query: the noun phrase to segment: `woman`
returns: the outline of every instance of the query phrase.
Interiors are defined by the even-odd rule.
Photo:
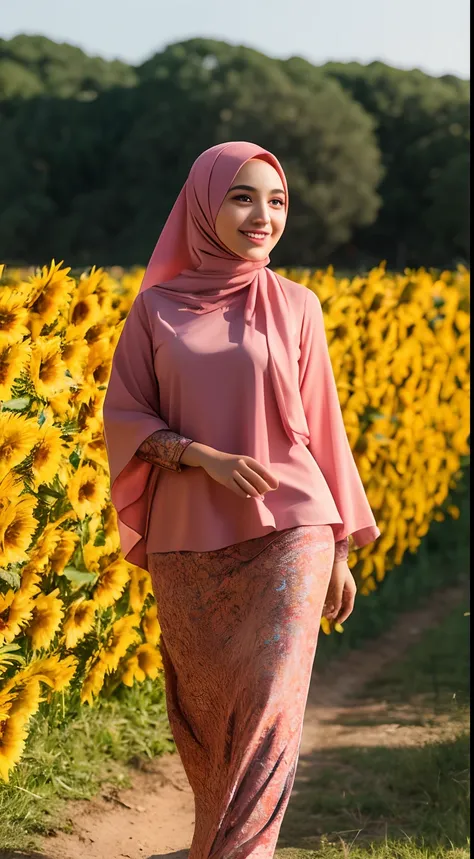
[[[252,143],[234,142],[211,147],[196,160],[158,241],[117,345],[104,410],[105,435],[111,471],[111,497],[117,510],[123,556],[150,571],[158,607],[168,712],[176,744],[195,795],[196,821],[190,859],[231,859],[272,857],[295,776],[304,713],[321,616],[342,622],[351,614],[356,587],[347,564],[349,534],[360,547],[380,536],[347,441],[328,352],[320,303],[313,292],[267,269],[269,254],[282,235],[288,211],[288,188],[282,167],[272,154]]]

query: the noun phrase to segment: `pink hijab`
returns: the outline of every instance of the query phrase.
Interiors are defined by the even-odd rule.
[[[163,228],[148,265],[139,292],[153,286],[169,298],[196,313],[207,313],[228,304],[229,295],[248,289],[244,318],[250,332],[254,322],[256,301],[261,302],[265,312],[270,372],[284,429],[293,443],[301,436],[307,445],[310,432],[292,368],[297,368],[297,342],[289,328],[290,311],[284,290],[277,276],[268,267],[269,257],[259,262],[249,261],[232,253],[216,235],[215,224],[220,207],[240,168],[250,159],[259,158],[271,164],[279,174],[286,194],[286,205],[288,209],[288,189],[284,171],[274,155],[257,145],[247,142],[228,142],[211,147],[197,158]]]

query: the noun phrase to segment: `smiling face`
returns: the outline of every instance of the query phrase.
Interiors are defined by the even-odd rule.
[[[274,167],[267,162],[257,159],[252,159],[245,163],[239,171],[225,197],[217,216],[215,227],[217,235],[223,244],[235,254],[247,260],[258,261],[265,259],[280,239],[286,223],[286,200],[282,180]]]

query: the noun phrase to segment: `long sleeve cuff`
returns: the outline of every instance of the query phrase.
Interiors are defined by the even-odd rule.
[[[334,562],[341,561],[347,561],[349,554],[349,538],[345,536],[345,538],[335,543],[335,553]]]
[[[187,446],[192,443],[192,440],[170,430],[158,430],[141,444],[137,452],[138,457],[152,463],[157,466],[178,472],[182,470],[180,461],[183,453]]]

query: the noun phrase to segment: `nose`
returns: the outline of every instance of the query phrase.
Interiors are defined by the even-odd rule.
[[[255,225],[264,226],[270,224],[270,216],[268,207],[267,203],[262,201],[262,202],[258,204],[256,208],[252,214],[253,214],[252,220]]]

